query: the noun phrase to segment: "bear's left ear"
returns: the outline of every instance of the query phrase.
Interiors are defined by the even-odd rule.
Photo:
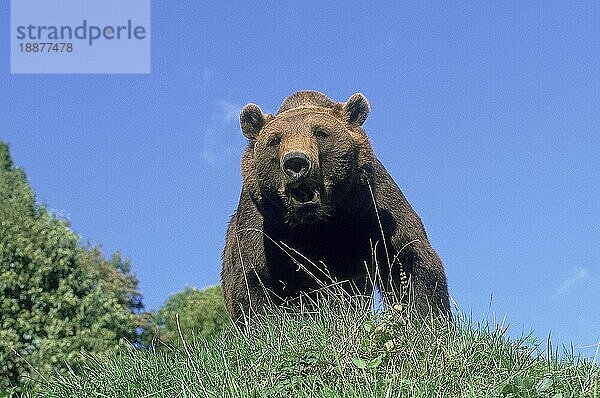
[[[240,114],[240,123],[242,132],[245,137],[249,139],[255,139],[262,128],[266,122],[265,116],[257,105],[251,103],[246,105],[242,110]]]
[[[343,110],[346,120],[351,127],[361,126],[365,121],[369,113],[370,109],[369,103],[367,99],[363,94],[359,93],[355,93],[348,99],[344,105]]]

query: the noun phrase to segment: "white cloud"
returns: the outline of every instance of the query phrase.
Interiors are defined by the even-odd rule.
[[[203,162],[213,165],[217,165],[223,162],[229,162],[233,159],[238,158],[242,155],[244,141],[239,126],[239,114],[242,107],[232,102],[222,99],[215,103],[214,109],[209,118],[204,121],[205,125],[202,131],[202,138],[200,158]]]
[[[200,158],[203,162],[211,164],[215,164],[217,161],[217,148],[216,148],[214,131],[211,129],[206,129],[204,132],[202,144],[202,149],[200,153]]]
[[[386,54],[395,49],[397,44],[395,39],[391,36],[387,36],[380,39],[378,43],[378,49],[380,53]]]
[[[239,120],[239,115],[242,107],[238,105],[225,100],[220,100],[217,104],[217,113],[214,114],[216,118],[225,122],[230,123]]]
[[[572,275],[568,278],[564,280],[556,290],[555,293],[558,296],[564,296],[570,293],[573,289],[578,284],[582,281],[587,279],[590,277],[588,269],[580,267],[575,267]]]
[[[201,74],[201,79],[204,85],[206,85],[212,81],[215,74],[214,70],[204,70]]]

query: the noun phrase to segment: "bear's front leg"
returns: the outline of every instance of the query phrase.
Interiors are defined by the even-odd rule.
[[[451,317],[448,295],[447,283],[440,259],[428,242],[415,239],[407,242],[392,244],[391,267],[384,267],[385,271],[382,277],[385,292],[392,292],[387,295],[387,301],[401,302],[407,305],[408,309],[422,317],[431,315]]]
[[[221,275],[224,299],[226,306],[234,321],[240,321],[262,311],[268,300],[265,283],[268,276],[264,273],[265,256],[262,240],[253,238],[253,235],[261,235],[260,231],[239,229],[233,219],[227,234],[226,245],[223,256],[223,269]]]

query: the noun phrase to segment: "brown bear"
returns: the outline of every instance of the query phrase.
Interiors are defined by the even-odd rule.
[[[441,261],[429,242],[422,222],[375,154],[362,126],[370,110],[368,100],[360,93],[354,94],[344,103],[336,103],[319,91],[301,91],[288,96],[275,115],[264,114],[257,105],[247,104],[240,113],[241,131],[249,141],[241,160],[243,184],[238,207],[229,224],[223,256],[222,285],[226,306],[234,320],[261,310],[266,304],[282,302],[338,282],[351,294],[371,294],[374,284],[379,288],[386,302],[409,302],[419,313],[451,316],[445,273]]]

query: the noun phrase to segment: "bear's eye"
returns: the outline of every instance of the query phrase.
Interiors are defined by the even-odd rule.
[[[281,140],[281,137],[277,136],[274,136],[267,142],[267,146],[272,147],[274,147],[280,144]]]
[[[329,137],[330,133],[326,129],[322,128],[316,128],[314,133],[316,137],[321,138],[325,138]]]

